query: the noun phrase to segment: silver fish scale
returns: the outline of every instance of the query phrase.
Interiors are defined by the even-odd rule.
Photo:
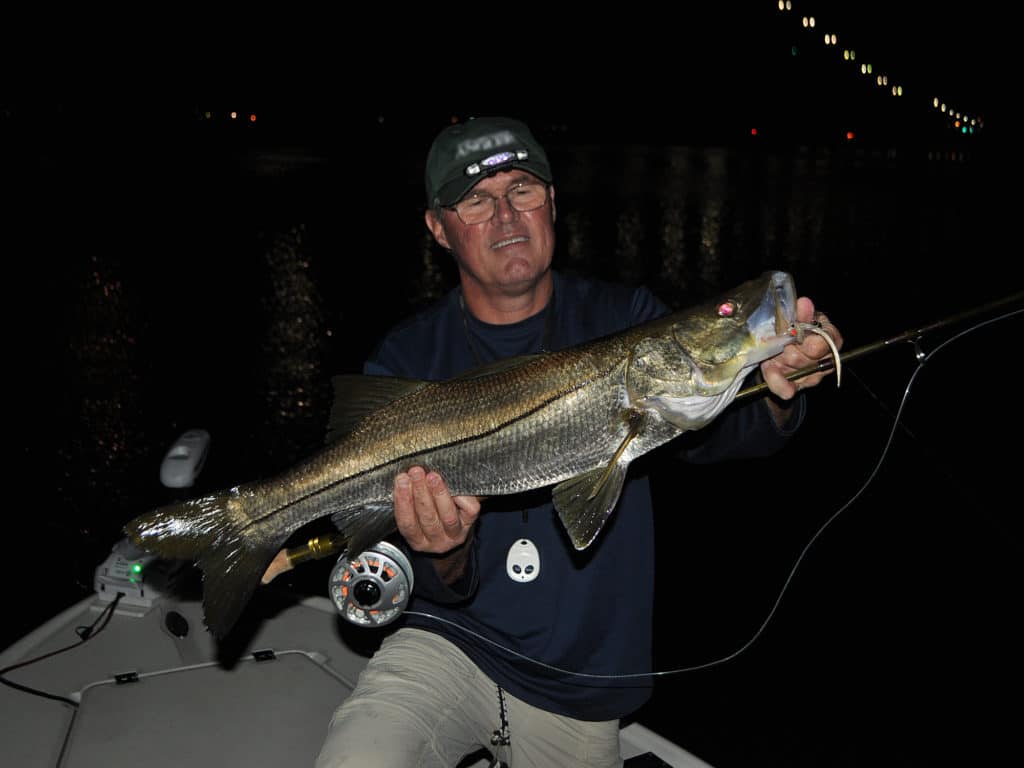
[[[621,373],[616,372],[551,401],[533,412],[493,429],[481,429],[457,442],[411,455],[403,455],[339,486],[336,494],[329,489],[324,494],[332,512],[374,504],[390,504],[394,474],[416,464],[441,472],[453,494],[498,495],[534,489],[566,479],[607,462],[625,436],[621,390]],[[473,404],[467,404],[465,410],[473,410]]]

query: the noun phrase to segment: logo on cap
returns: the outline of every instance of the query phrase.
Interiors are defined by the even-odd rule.
[[[462,158],[472,153],[506,146],[515,142],[517,138],[508,130],[501,131],[471,139],[466,139],[458,144],[456,150],[456,159]]]
[[[484,169],[490,169],[516,160],[521,161],[528,159],[529,153],[525,150],[519,150],[515,152],[507,151],[489,156],[478,162],[468,165],[465,170],[466,174],[471,176],[479,174]]]

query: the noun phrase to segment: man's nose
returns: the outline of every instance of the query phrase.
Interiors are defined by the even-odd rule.
[[[511,204],[507,195],[503,195],[495,198],[495,207],[496,205],[495,216],[501,220],[511,220],[517,217],[519,212],[515,210]]]

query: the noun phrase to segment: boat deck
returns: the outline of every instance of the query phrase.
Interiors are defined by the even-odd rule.
[[[0,653],[0,669],[39,657],[39,661],[12,669],[4,676],[10,682],[66,699],[45,698],[0,685],[0,736],[4,744],[4,763],[22,768],[96,768],[140,764],[150,768],[312,765],[321,746],[327,722],[340,702],[350,693],[369,655],[353,648],[365,630],[345,624],[327,598],[291,595],[266,588],[251,603],[240,639],[230,646],[218,645],[204,627],[199,600],[158,597],[149,605],[120,604],[110,613],[110,602],[97,594],[79,602]],[[622,752],[628,766],[677,766],[681,768],[709,768],[707,764],[636,722],[621,729]],[[463,761],[462,768],[482,768],[489,763],[484,757]],[[97,628],[87,642],[80,642],[79,629],[93,625]]]

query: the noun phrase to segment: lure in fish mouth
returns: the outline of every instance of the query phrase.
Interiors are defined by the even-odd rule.
[[[336,398],[326,448],[278,476],[152,511],[129,522],[124,529],[135,545],[164,557],[197,560],[204,575],[204,610],[208,627],[221,638],[233,627],[269,564],[293,532],[315,519],[330,516],[346,539],[347,552],[358,555],[396,532],[392,495],[394,475],[416,465],[441,473],[453,495],[501,496],[553,485],[553,504],[575,549],[590,547],[613,512],[632,460],[681,434],[708,425],[732,402],[748,373],[811,330],[796,322],[796,291],[790,274],[769,271],[721,296],[620,333],[555,352],[502,361],[446,381],[431,382],[367,376],[341,376],[334,379]]]

